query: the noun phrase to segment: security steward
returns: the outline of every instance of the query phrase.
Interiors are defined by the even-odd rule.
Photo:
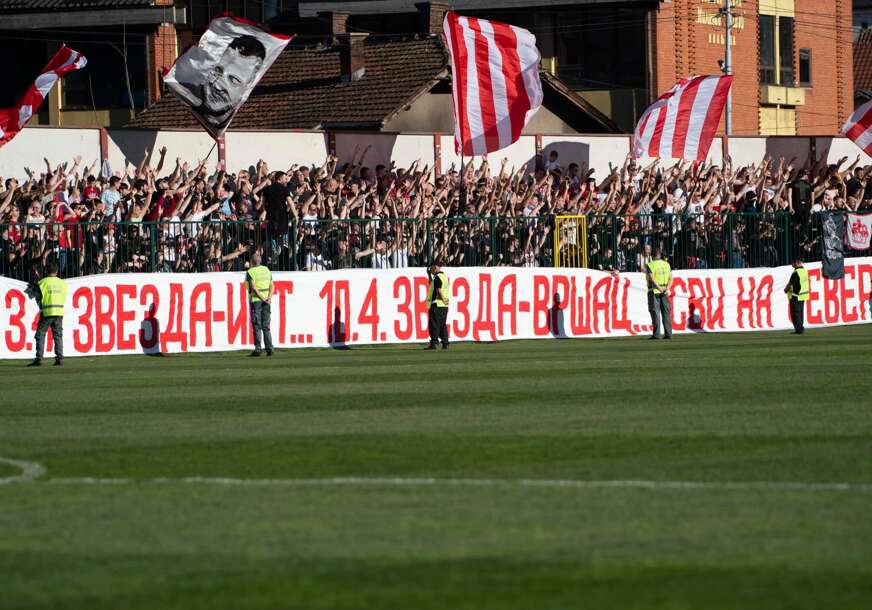
[[[256,357],[261,356],[261,335],[263,335],[263,341],[267,357],[273,356],[273,346],[270,328],[271,314],[271,298],[274,293],[274,286],[270,270],[265,266],[261,264],[262,260],[260,252],[255,252],[251,258],[251,265],[246,274],[246,282],[250,298],[250,309],[254,340],[254,350],[249,356]]]
[[[794,334],[804,334],[804,315],[805,303],[809,298],[809,276],[800,259],[796,259],[793,263],[794,270],[787,284],[783,291],[788,295],[790,316],[794,327]]]
[[[664,332],[663,338],[667,340],[672,338],[671,309],[669,297],[672,280],[671,268],[668,262],[663,259],[661,249],[656,249],[653,253],[653,259],[646,264],[646,276],[648,287],[648,304],[653,326],[653,333],[650,339],[655,340],[660,338],[661,316]]]
[[[45,265],[45,276],[27,292],[38,300],[40,307],[40,317],[35,335],[36,351],[35,359],[27,366],[41,366],[44,353],[45,337],[48,329],[51,329],[54,345],[55,359],[54,366],[63,366],[63,323],[64,307],[68,291],[67,284],[64,280],[58,277],[58,267],[56,263],[50,262]]]
[[[428,295],[429,320],[428,324],[430,343],[426,349],[433,350],[437,349],[437,344],[441,341],[442,349],[449,349],[449,340],[447,324],[447,317],[449,304],[450,284],[448,279],[441,269],[441,262],[433,262],[428,269],[429,284]]]

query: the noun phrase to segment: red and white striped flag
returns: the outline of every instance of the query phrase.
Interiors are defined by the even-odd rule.
[[[507,147],[518,140],[524,127],[542,104],[543,96],[539,71],[540,56],[534,35],[524,29],[502,23],[458,15],[450,10],[444,17],[444,32],[451,59],[455,124],[455,148],[457,153],[471,156],[481,155]]]
[[[850,139],[868,155],[872,156],[872,100],[858,107],[841,129],[841,133]]]
[[[83,55],[63,45],[45,67],[42,72],[15,106],[11,108],[0,109],[0,148],[16,136],[34,114],[59,78],[68,72],[86,67],[87,61]]]
[[[733,79],[731,75],[689,77],[680,81],[648,107],[637,124],[634,134],[632,152],[634,157],[644,156],[705,161],[720,120]]]

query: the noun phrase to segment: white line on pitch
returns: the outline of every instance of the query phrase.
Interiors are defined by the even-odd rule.
[[[255,479],[224,477],[165,477],[138,479],[132,478],[106,478],[80,477],[47,479],[46,483],[66,485],[122,485],[145,484],[185,484],[294,487],[339,486],[375,486],[474,487],[529,487],[552,488],[622,488],[677,490],[757,490],[819,492],[847,492],[872,493],[872,484],[863,483],[748,481],[668,481],[646,480],[586,480],[510,479],[440,478],[369,477],[297,478],[267,478]]]
[[[872,493],[872,483],[824,482],[732,481],[593,480],[551,479],[439,478],[391,477],[274,478],[195,477],[117,478],[89,477],[47,478],[45,483],[65,485],[130,485],[153,484],[186,484],[256,486],[313,487],[320,486],[361,486],[492,487],[584,488],[622,488],[676,490],[771,490],[779,491]],[[0,485],[15,483],[31,483],[46,473],[45,467],[37,463],[0,457],[0,462],[21,469],[19,474],[0,479]]]
[[[23,483],[30,482],[46,473],[45,467],[37,463],[0,457],[0,463],[9,465],[19,469],[21,473],[12,476],[0,478],[0,485],[15,483]]]

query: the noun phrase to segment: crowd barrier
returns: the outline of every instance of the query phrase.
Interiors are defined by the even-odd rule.
[[[252,345],[248,300],[242,272],[196,274],[108,274],[71,279],[64,328],[64,351],[67,356],[201,352],[250,349]],[[651,332],[644,274],[636,273],[613,274],[587,269],[476,268],[447,268],[451,282],[450,333],[453,341],[495,341],[518,339],[625,336],[645,336]],[[272,315],[273,339],[278,348],[344,346],[422,342],[427,341],[427,276],[422,268],[275,273]],[[673,326],[677,334],[792,329],[784,287],[792,271],[790,266],[766,269],[676,270],[672,298]],[[806,304],[807,327],[868,323],[872,298],[872,257],[845,260],[845,278],[835,281],[822,278],[819,263],[808,264],[812,294]],[[26,283],[0,277],[0,358],[27,358],[33,355],[33,335],[38,319],[38,304],[26,295]]]
[[[821,231],[818,213],[803,223],[785,211],[776,213],[685,215],[588,215],[584,224],[587,238],[554,240],[555,217],[471,217],[328,219],[293,221],[284,235],[270,235],[267,223],[256,221],[192,221],[53,223],[34,225],[0,225],[0,275],[26,281],[33,279],[33,262],[46,255],[58,261],[63,278],[104,273],[241,271],[253,250],[262,249],[272,270],[283,271],[386,267],[399,268],[422,266],[438,258],[456,267],[553,267],[556,253],[561,266],[584,266],[605,271],[633,272],[642,271],[650,249],[660,248],[674,269],[713,269],[779,266],[789,264],[796,255],[807,261],[819,260]],[[357,256],[377,247],[384,247],[381,264],[375,265],[372,254]],[[870,256],[872,252],[846,250],[845,256]],[[578,256],[578,247],[586,248],[585,256]]]

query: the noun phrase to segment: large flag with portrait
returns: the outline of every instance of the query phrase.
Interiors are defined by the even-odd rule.
[[[201,37],[198,45],[191,48],[178,58],[163,80],[170,90],[186,105],[205,128],[215,137],[220,137],[227,128],[235,115],[262,77],[288,44],[293,37],[266,32],[256,23],[226,13],[212,20],[207,30]]]

